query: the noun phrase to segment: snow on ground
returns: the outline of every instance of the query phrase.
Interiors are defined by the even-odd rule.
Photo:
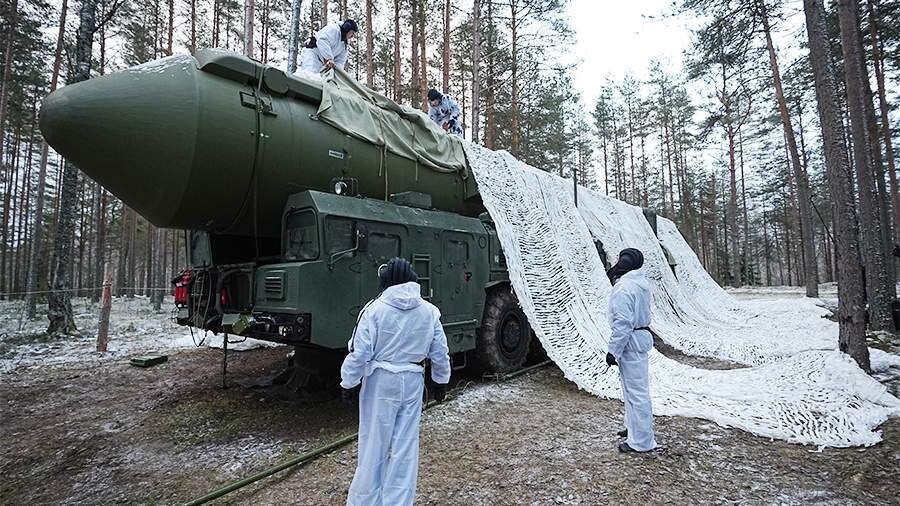
[[[110,319],[108,353],[96,352],[96,341],[100,306],[87,298],[73,298],[73,311],[77,328],[82,333],[81,337],[48,338],[44,334],[47,328],[46,305],[39,306],[37,319],[27,320],[24,316],[24,304],[21,300],[9,301],[0,301],[0,373],[6,373],[21,367],[70,364],[75,362],[113,360],[151,353],[161,353],[200,346],[222,348],[222,337],[195,331],[192,336],[189,328],[177,325],[173,318],[173,301],[170,296],[165,299],[159,311],[154,310],[149,298],[144,296],[130,297],[113,297]],[[273,344],[252,339],[242,340],[238,343],[229,344],[229,350],[242,351]]]

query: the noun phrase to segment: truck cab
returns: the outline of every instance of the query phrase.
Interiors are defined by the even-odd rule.
[[[427,194],[404,194],[392,196],[393,202],[306,190],[289,196],[282,215],[281,240],[276,255],[263,256],[251,239],[228,241],[205,232],[189,232],[188,248],[192,267],[176,280],[177,323],[185,325],[292,345],[302,354],[315,350],[345,351],[362,308],[379,294],[378,268],[396,256],[408,259],[418,275],[423,298],[439,307],[450,351],[457,364],[464,364],[470,354],[481,354],[478,341],[496,341],[493,356],[482,361],[485,369],[500,370],[520,367],[527,353],[532,333],[509,286],[503,253],[488,214],[475,218],[431,209]],[[216,263],[216,247],[234,250],[242,249],[253,255],[246,262]],[[272,254],[272,244],[261,245]]]

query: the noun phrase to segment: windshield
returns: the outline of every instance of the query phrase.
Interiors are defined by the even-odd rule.
[[[312,260],[317,258],[319,254],[318,229],[316,218],[314,213],[310,210],[296,211],[288,215],[286,222],[286,233],[285,260]]]

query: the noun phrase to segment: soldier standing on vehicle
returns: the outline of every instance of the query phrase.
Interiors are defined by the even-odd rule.
[[[462,124],[459,118],[461,113],[458,104],[450,95],[442,94],[435,89],[428,90],[429,113],[429,118],[450,133],[462,138],[464,134]]]
[[[348,44],[358,32],[358,25],[354,20],[348,19],[342,22],[336,22],[326,26],[310,38],[302,54],[301,67],[305,71],[317,74],[324,68],[329,69],[336,67],[343,70],[348,58]]]
[[[617,365],[619,369],[625,412],[625,430],[618,432],[619,436],[627,438],[617,446],[620,452],[646,452],[654,450],[657,445],[654,437],[651,400],[649,390],[648,360],[653,344],[653,338],[650,330],[652,298],[649,289],[649,284],[641,268],[643,264],[643,255],[638,249],[628,248],[620,252],[617,263],[606,272],[613,285],[609,307],[609,322],[612,330],[606,360],[609,366]]]
[[[419,451],[419,430],[424,384],[424,360],[431,360],[431,375],[435,385],[434,398],[439,402],[443,401],[451,371],[447,344],[438,308],[421,298],[418,278],[407,259],[395,258],[379,270],[381,294],[364,307],[349,345],[350,352],[344,361],[341,370],[342,397],[347,402],[351,401],[357,385],[362,384],[359,396],[359,425],[358,464],[348,495],[347,505],[412,505],[415,497]]]

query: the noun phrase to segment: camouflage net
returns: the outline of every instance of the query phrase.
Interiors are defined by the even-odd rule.
[[[889,394],[884,386],[861,371],[849,357],[837,351],[837,325],[821,317],[828,312],[809,299],[743,304],[730,297],[706,273],[672,222],[660,218],[657,239],[640,209],[580,187],[578,208],[574,205],[571,182],[533,168],[502,152],[495,152],[467,143],[467,154],[487,208],[494,219],[507,260],[511,280],[523,308],[544,348],[568,379],[593,394],[611,398],[621,398],[617,368],[606,366],[604,359],[610,332],[606,317],[610,285],[594,243],[599,240],[612,256],[626,246],[642,249],[654,299],[652,328],[670,345],[688,354],[725,359],[753,367],[725,370],[700,369],[674,361],[653,350],[650,357],[651,391],[655,414],[697,417],[764,436],[800,443],[839,447],[874,444],[882,439],[877,427],[890,416],[900,416],[900,400]],[[876,367],[900,366],[899,358],[882,353],[872,355]],[[671,271],[660,244],[668,249],[677,262],[676,275]]]

